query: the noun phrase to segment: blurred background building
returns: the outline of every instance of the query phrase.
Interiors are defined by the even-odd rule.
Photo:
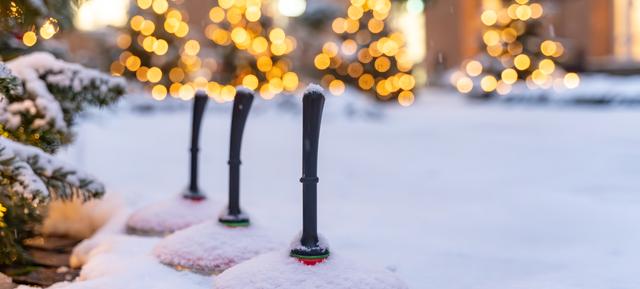
[[[563,59],[564,66],[579,71],[606,72],[627,74],[640,71],[640,0],[555,0],[553,1],[540,1],[544,8],[545,15],[542,19],[546,36],[561,41],[567,49]],[[426,19],[427,49],[426,65],[431,76],[439,76],[449,69],[458,67],[467,59],[473,58],[482,51],[482,24],[480,16],[484,8],[494,6],[500,0],[435,0],[428,2],[425,9]]]

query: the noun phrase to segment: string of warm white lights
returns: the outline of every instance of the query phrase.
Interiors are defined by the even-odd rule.
[[[335,95],[342,95],[345,90],[345,82],[352,83],[362,90],[372,93],[382,100],[387,100],[397,97],[398,102],[406,107],[414,102],[414,95],[412,91],[416,83],[415,77],[411,74],[414,64],[409,56],[406,48],[404,36],[398,32],[390,33],[389,20],[392,4],[390,0],[352,0],[347,10],[347,17],[339,17],[333,20],[332,29],[340,38],[336,41],[328,41],[323,45],[322,52],[316,55],[314,62],[316,68],[326,74],[322,78],[322,83],[329,87],[330,92]]]
[[[485,26],[482,39],[486,47],[488,58],[463,62],[460,70],[452,75],[451,81],[458,91],[466,94],[479,92],[483,94],[497,93],[501,95],[509,94],[516,83],[524,82],[529,89],[572,88],[579,86],[580,78],[576,73],[565,73],[555,62],[565,54],[565,49],[562,43],[548,39],[537,37],[534,25],[543,17],[544,9],[540,3],[532,3],[528,0],[514,0],[505,5],[502,0],[498,0],[484,9],[480,19]]]

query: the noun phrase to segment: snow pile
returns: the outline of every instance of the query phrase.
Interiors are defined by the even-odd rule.
[[[372,268],[352,261],[338,254],[333,253],[327,260],[314,266],[306,266],[289,256],[289,251],[276,251],[259,256],[229,269],[218,276],[215,283],[214,289],[408,289],[407,285],[402,282],[394,273],[381,269]]]
[[[49,289],[139,289],[143,288],[154,289],[211,289],[213,280],[211,277],[175,270],[159,263],[150,253],[151,249],[160,239],[155,238],[121,235],[111,235],[102,239],[99,245],[92,251],[88,262],[83,268],[78,278],[72,282],[66,282],[55,284]],[[26,289],[25,286],[19,289]]]
[[[75,63],[70,63],[57,59],[48,52],[35,52],[18,58],[6,63],[11,72],[22,81],[27,93],[31,96],[32,102],[10,104],[7,109],[15,119],[11,120],[7,124],[21,124],[20,112],[38,111],[42,114],[37,116],[32,125],[33,128],[42,128],[50,125],[57,130],[65,133],[68,129],[63,110],[80,110],[76,107],[63,107],[52,92],[52,88],[68,90],[73,94],[83,97],[91,104],[112,102],[115,98],[119,97],[125,86],[124,80],[106,75],[99,71],[87,68]],[[114,93],[109,93],[112,89]]]
[[[162,263],[176,267],[180,267],[204,274],[218,274],[232,266],[258,255],[282,247],[268,231],[254,224],[247,227],[227,227],[216,221],[208,221],[177,232],[167,237],[155,247],[153,253]]]
[[[185,198],[181,195],[177,195],[159,202],[148,205],[133,213],[127,221],[127,229],[130,233],[142,235],[166,235],[178,230],[209,220],[217,219],[217,212],[218,208],[215,206],[215,202],[208,198],[201,200],[193,200]]]

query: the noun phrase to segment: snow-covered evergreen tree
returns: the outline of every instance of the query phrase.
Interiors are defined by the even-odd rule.
[[[7,63],[0,63],[0,203],[3,209],[0,227],[0,264],[9,264],[21,260],[24,256],[20,243],[25,239],[33,235],[40,220],[40,208],[53,198],[65,200],[76,198],[86,200],[98,197],[104,194],[104,187],[100,182],[60,161],[50,154],[72,139],[71,127],[74,123],[75,115],[89,106],[104,106],[113,103],[124,93],[125,85],[123,81],[91,69],[57,59],[47,53],[39,52],[17,58]]]

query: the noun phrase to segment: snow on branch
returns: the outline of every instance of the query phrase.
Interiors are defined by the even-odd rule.
[[[35,52],[15,59],[5,64],[0,64],[0,93],[6,97],[0,97],[0,135],[3,130],[9,133],[11,138],[22,142],[36,145],[48,151],[54,151],[62,144],[67,144],[71,140],[70,128],[73,124],[75,115],[90,106],[102,107],[114,103],[125,93],[125,82],[120,78],[113,77],[93,69],[89,69],[77,64],[63,61],[46,52]]]
[[[21,144],[0,136],[0,177],[9,180],[7,184],[0,182],[0,188],[10,186],[6,188],[20,194],[29,199],[40,197],[47,199],[61,199],[66,200],[76,198],[86,200],[102,196],[105,190],[102,184],[90,176],[73,168],[41,150],[35,147]]]

